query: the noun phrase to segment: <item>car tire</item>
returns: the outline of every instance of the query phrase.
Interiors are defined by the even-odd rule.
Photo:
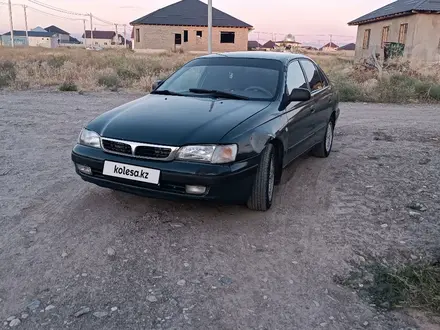
[[[247,203],[248,208],[257,211],[266,211],[271,207],[273,199],[275,182],[276,168],[276,160],[274,147],[272,144],[268,144],[265,148],[261,155],[260,163],[258,167],[252,191]]]
[[[334,132],[334,122],[332,118],[328,123],[327,125],[325,134],[323,139],[320,143],[316,145],[312,151],[312,154],[317,157],[324,158],[328,157],[331,152],[333,144]]]

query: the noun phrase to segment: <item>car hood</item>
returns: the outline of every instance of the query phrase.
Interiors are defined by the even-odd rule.
[[[268,106],[271,101],[257,101],[222,99],[217,99],[202,97],[168,96],[151,94],[116,108],[97,117],[88,124],[87,128],[96,132],[103,137],[139,142],[176,146],[198,143],[218,143],[226,133],[247,119]]]

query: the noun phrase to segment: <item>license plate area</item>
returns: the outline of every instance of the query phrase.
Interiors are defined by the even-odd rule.
[[[103,175],[115,177],[129,180],[136,181],[158,185],[159,184],[160,172],[159,170],[143,167],[126,164],[109,161],[104,161]]]

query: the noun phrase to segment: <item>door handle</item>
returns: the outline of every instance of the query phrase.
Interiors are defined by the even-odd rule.
[[[315,113],[316,109],[315,106],[311,106],[310,109],[311,113]]]

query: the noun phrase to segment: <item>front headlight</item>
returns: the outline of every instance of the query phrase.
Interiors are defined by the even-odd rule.
[[[100,141],[100,137],[96,132],[88,130],[84,128],[81,132],[79,138],[79,144],[80,144],[92,147],[99,148],[101,147]]]
[[[238,149],[236,144],[231,145],[203,145],[187,146],[180,148],[177,155],[177,159],[203,162],[207,162],[216,164],[227,163],[235,161]]]

